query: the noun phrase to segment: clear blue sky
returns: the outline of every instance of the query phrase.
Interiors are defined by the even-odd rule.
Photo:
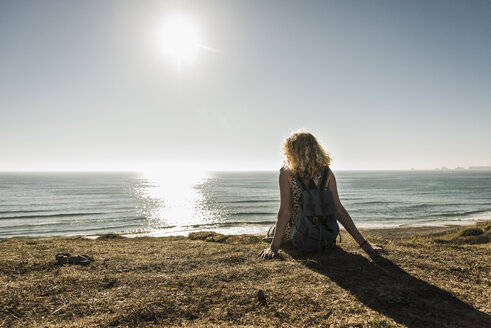
[[[206,169],[277,169],[282,165],[281,142],[292,131],[303,127],[316,134],[332,156],[334,169],[399,169],[491,165],[491,1],[230,1],[104,1],[46,1],[0,0],[0,170],[137,170],[147,167],[186,163]],[[180,69],[158,50],[155,31],[171,15],[184,15],[199,27],[202,43],[215,51],[201,50],[195,62]]]

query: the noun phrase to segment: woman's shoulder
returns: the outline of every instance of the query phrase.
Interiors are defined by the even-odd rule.
[[[293,176],[291,173],[291,170],[284,166],[282,166],[279,171],[280,177],[280,179],[284,179],[289,181],[290,182],[292,180]]]
[[[287,175],[291,175],[291,170],[285,166],[282,166],[279,171],[281,175],[282,174]]]

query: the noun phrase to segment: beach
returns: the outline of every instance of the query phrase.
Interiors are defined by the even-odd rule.
[[[490,236],[491,220],[473,226],[449,227],[415,227],[380,229],[363,229],[363,234],[373,243],[384,245],[387,255],[370,257],[357,246],[350,236],[343,232],[342,241],[335,250],[321,254],[303,254],[288,247],[281,249],[277,259],[264,261],[257,258],[258,251],[268,246],[258,235],[223,235],[207,231],[192,233],[188,236],[126,238],[116,234],[106,234],[94,240],[82,237],[12,238],[0,239],[0,327],[85,327],[118,326],[124,327],[193,326],[297,327],[303,326],[339,327],[489,327],[491,323],[490,267],[491,259]],[[87,254],[95,259],[90,265],[56,264],[56,253]]]

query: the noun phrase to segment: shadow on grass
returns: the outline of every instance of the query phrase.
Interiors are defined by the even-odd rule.
[[[414,277],[389,260],[381,256],[371,255],[373,262],[361,255],[347,252],[338,247],[324,254],[306,254],[287,246],[284,251],[311,269],[328,277],[340,286],[348,291],[368,307],[391,318],[397,322],[411,328],[430,327],[491,327],[491,316],[474,308],[458,299],[450,293],[424,281]]]

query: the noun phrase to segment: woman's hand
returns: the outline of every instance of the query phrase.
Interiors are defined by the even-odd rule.
[[[266,249],[263,249],[259,254],[259,258],[264,259],[271,259],[277,256],[277,251],[275,251],[270,247]]]
[[[366,242],[362,247],[362,249],[368,253],[382,254],[386,252],[381,245],[372,244],[368,242]]]

